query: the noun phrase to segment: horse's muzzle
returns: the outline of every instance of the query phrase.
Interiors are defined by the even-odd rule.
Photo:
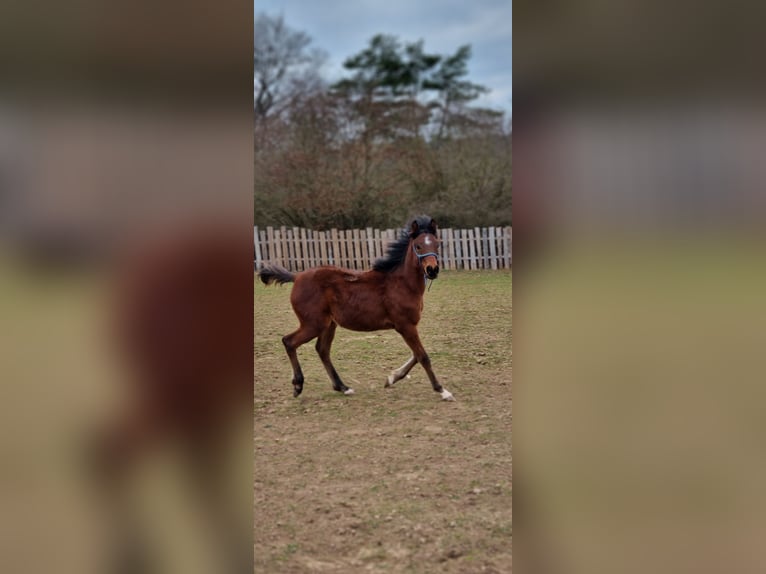
[[[439,271],[439,267],[438,265],[434,266],[428,265],[425,270],[427,278],[432,280],[436,279],[438,275]]]

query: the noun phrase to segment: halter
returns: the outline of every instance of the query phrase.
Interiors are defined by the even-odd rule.
[[[437,260],[438,264],[438,257],[437,253],[433,252],[429,252],[421,254],[417,253],[414,245],[412,245],[413,251],[419,262],[423,258],[429,256],[434,256]],[[428,277],[424,272],[424,283],[427,284],[428,282]],[[430,292],[430,287],[433,283],[433,280],[431,280],[431,285],[429,285],[428,289]]]

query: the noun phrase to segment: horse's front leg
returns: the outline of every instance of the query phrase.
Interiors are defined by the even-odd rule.
[[[417,330],[415,326],[410,326],[396,329],[401,334],[405,341],[413,352],[413,358],[422,365],[426,372],[432,385],[434,391],[440,393],[442,399],[451,401],[455,400],[453,395],[439,383],[432,369],[430,360],[420,340]],[[409,361],[398,370],[398,371],[409,365]]]
[[[385,386],[385,388],[391,387],[398,381],[405,377],[417,362],[417,360],[413,354],[401,367],[391,372],[387,379]]]

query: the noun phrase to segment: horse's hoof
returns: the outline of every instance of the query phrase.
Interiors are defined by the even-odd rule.
[[[394,383],[391,376],[389,376],[384,386],[384,388],[388,388],[393,387]]]
[[[354,390],[351,388],[349,388],[344,391],[343,392],[344,395],[352,395],[354,394]]]
[[[294,387],[293,397],[298,397],[302,392],[302,388]]]
[[[453,395],[448,390],[444,389],[440,393],[442,400],[449,401],[455,401],[455,399]]]

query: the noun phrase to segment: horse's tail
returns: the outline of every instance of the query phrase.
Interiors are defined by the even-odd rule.
[[[269,264],[263,267],[258,273],[259,276],[264,285],[269,285],[273,283],[282,284],[296,281],[295,280],[295,275],[282,267],[278,265]]]

